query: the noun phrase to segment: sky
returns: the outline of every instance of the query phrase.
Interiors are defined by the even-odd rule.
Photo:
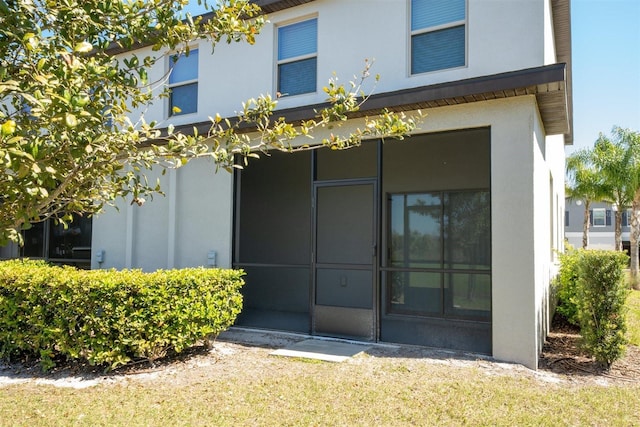
[[[572,59],[574,124],[574,146],[565,150],[569,153],[581,148],[592,147],[600,132],[609,135],[614,124],[640,132],[640,0],[571,0],[572,34]]]
[[[640,0],[571,0],[572,36],[573,115],[574,145],[567,147],[567,155],[580,148],[592,147],[600,132],[609,135],[613,126],[628,128],[640,132]],[[202,7],[198,8],[196,0],[193,0],[188,10],[196,14]]]

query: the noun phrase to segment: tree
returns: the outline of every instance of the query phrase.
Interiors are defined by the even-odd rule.
[[[610,137],[601,133],[594,146],[591,156],[591,161],[595,166],[598,174],[601,178],[599,197],[603,200],[619,205],[616,215],[616,248],[621,240],[620,226],[622,209],[631,206],[630,231],[630,268],[633,286],[638,287],[638,277],[639,262],[638,255],[640,236],[640,133],[632,130],[614,126]]]
[[[591,202],[601,200],[602,196],[602,180],[594,162],[593,150],[587,149],[582,149],[569,156],[566,161],[567,181],[566,193],[568,198],[572,200],[582,200],[584,204],[583,232],[582,247],[586,249],[589,243],[590,211]]]
[[[131,197],[133,202],[143,203],[144,197],[161,191],[158,185],[147,181],[143,171],[156,167],[178,167],[195,157],[209,156],[222,168],[242,167],[258,151],[308,149],[291,147],[291,139],[311,135],[318,127],[336,127],[367,100],[360,80],[345,87],[333,79],[325,89],[329,104],[315,119],[293,124],[273,115],[278,101],[267,94],[244,103],[239,117],[231,121],[212,113],[212,127],[206,135],[174,133],[172,128],[157,130],[157,124],[130,120],[131,108],[142,108],[157,99],[152,89],[163,82],[149,82],[147,70],[172,51],[175,59],[188,52],[188,42],[198,39],[208,40],[210,44],[242,42],[252,44],[266,21],[258,6],[248,0],[222,0],[204,17],[193,18],[181,11],[190,0],[147,0],[143,1],[67,0],[60,2],[37,0],[0,0],[0,195],[0,245],[10,240],[20,241],[20,230],[29,228],[33,222],[54,218],[65,223],[75,214],[94,214],[120,197]],[[367,119],[364,127],[346,135],[333,135],[320,143],[339,150],[358,145],[364,137],[402,137],[415,128],[415,121],[384,110],[380,115]],[[153,46],[153,54],[138,56],[131,50],[142,45]],[[362,78],[368,78],[370,63],[366,63]],[[129,51],[126,57],[116,56]]]
[[[631,206],[633,195],[633,190],[629,185],[629,180],[628,169],[632,151],[627,148],[619,139],[613,140],[600,133],[592,151],[592,158],[602,182],[600,192],[603,200],[617,207],[614,211],[615,213],[615,250],[622,251],[622,214],[625,209]]]
[[[626,166],[622,175],[626,176],[629,192],[631,195],[631,209],[632,207],[630,226],[630,268],[632,284],[634,288],[640,288],[638,280],[639,260],[640,226],[640,132],[615,126],[612,130],[612,138],[615,143],[625,148],[626,152]]]

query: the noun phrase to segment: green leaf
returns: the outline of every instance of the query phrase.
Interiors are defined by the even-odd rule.
[[[9,120],[2,124],[0,128],[0,132],[2,136],[8,136],[12,134],[16,131],[16,122],[13,120]]]
[[[24,35],[22,40],[25,45],[29,51],[33,51],[37,49],[39,42],[34,33],[30,32]]]
[[[81,42],[76,44],[74,48],[74,51],[80,53],[85,53],[89,52],[94,49],[93,48],[92,44],[88,42],[84,41],[86,42]]]
[[[65,123],[67,127],[72,128],[76,127],[78,123],[75,115],[71,113],[67,113],[65,117]]]

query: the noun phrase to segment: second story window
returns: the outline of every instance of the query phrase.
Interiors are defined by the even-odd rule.
[[[411,0],[411,74],[415,74],[458,67],[465,65],[466,51],[465,47],[466,39],[465,29],[466,23],[466,0]]]
[[[169,65],[171,72],[169,78],[170,97],[169,100],[169,116],[172,116],[197,112],[198,94],[198,49],[191,50],[188,56],[184,54],[171,56],[169,60]]]
[[[316,91],[317,67],[317,19],[315,18],[277,28],[277,91],[283,96],[297,95]]]

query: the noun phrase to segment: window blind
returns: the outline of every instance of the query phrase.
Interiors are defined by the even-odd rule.
[[[284,60],[310,54],[316,53],[317,49],[317,19],[313,19],[281,27],[278,30],[278,60]]]
[[[413,36],[411,41],[412,59],[411,70],[412,74],[427,72],[437,70],[457,67],[465,65],[465,26],[460,26],[432,32],[425,33]]]
[[[411,0],[411,27],[412,31],[441,25],[465,19],[465,0]]]
[[[196,48],[195,50],[191,50],[189,55],[181,54],[178,61],[174,61],[174,56],[170,56],[170,67],[172,71],[169,78],[169,83],[172,84],[198,79],[198,51]]]
[[[316,92],[317,70],[317,58],[314,58],[282,64],[278,68],[278,90],[281,94],[290,96],[305,93]]]

